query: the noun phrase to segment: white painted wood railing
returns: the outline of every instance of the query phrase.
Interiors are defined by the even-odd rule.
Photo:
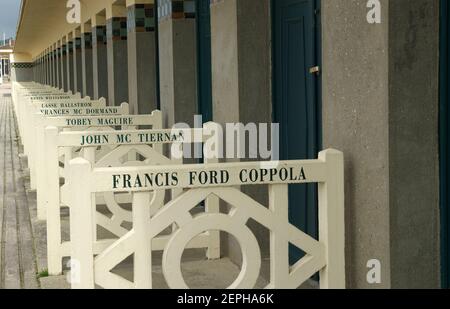
[[[35,166],[38,160],[36,158],[39,145],[38,141],[40,136],[44,135],[44,129],[52,118],[76,119],[87,115],[91,116],[102,115],[129,115],[129,107],[128,103],[123,103],[118,107],[104,107],[97,109],[95,108],[89,113],[90,108],[82,107],[84,108],[70,108],[68,109],[64,108],[50,109],[53,111],[66,111],[65,116],[49,115],[45,115],[42,113],[29,114],[34,116],[27,119],[29,120],[24,130],[26,138],[25,143],[29,145],[28,158],[30,163],[30,185],[31,189],[37,189],[36,180],[37,171]]]
[[[106,116],[96,116],[82,117],[78,116],[60,117],[48,117],[41,119],[35,128],[35,148],[36,160],[29,159],[30,162],[36,162],[30,166],[35,167],[37,195],[37,212],[39,220],[46,220],[45,203],[45,199],[47,172],[45,165],[46,164],[45,155],[46,148],[45,127],[53,127],[60,131],[82,131],[105,130],[103,131],[137,129],[143,126],[158,129],[162,128],[162,115],[160,111],[155,111],[149,115],[128,115]],[[103,147],[99,150],[104,151],[107,147]]]
[[[13,98],[20,135],[23,147],[24,154],[28,157],[28,161],[30,170],[30,187],[34,190],[36,189],[35,148],[36,150],[35,127],[36,108],[42,107],[46,103],[51,103],[59,105],[78,102],[84,104],[91,101],[89,97],[81,98],[80,94],[65,93],[59,90],[50,87],[37,84],[27,84],[13,83]],[[105,100],[98,100],[94,104],[100,106],[105,106]],[[43,112],[50,110],[45,108]]]
[[[170,159],[162,154],[162,145],[173,144],[201,143],[209,137],[203,130],[149,130],[127,131],[107,131],[59,132],[56,127],[47,127],[46,131],[45,156],[45,181],[43,189],[37,192],[44,192],[47,221],[47,234],[48,270],[51,275],[61,274],[61,259],[70,255],[70,243],[61,241],[60,206],[68,205],[66,201],[70,187],[66,184],[60,187],[60,177],[65,178],[68,161],[74,157],[81,156],[92,162],[95,167],[109,167],[155,165],[173,165],[183,163],[178,159]],[[122,225],[131,221],[131,213],[120,206],[131,202],[129,194],[114,195],[110,192],[96,195],[96,205],[105,205],[111,217],[96,211],[96,224],[116,237],[121,237],[129,231]],[[101,253],[113,240],[109,239],[103,239],[95,243],[95,254]],[[200,237],[192,244],[192,248],[206,248],[211,242],[208,237]],[[159,239],[160,245],[154,250],[161,250],[165,240]],[[216,234],[215,247],[219,248],[219,238]],[[173,196],[179,193],[174,189]],[[164,194],[158,196],[164,199]],[[220,250],[216,250],[216,256]]]
[[[166,228],[175,224],[177,228],[165,245],[162,264],[163,273],[169,288],[187,288],[180,267],[182,253],[189,242],[196,236],[203,233],[223,231],[233,235],[240,244],[243,260],[241,273],[230,288],[253,288],[259,276],[261,264],[261,255],[258,241],[246,224],[251,218],[270,230],[270,263],[271,271],[269,288],[297,288],[317,272],[320,272],[320,288],[345,288],[344,255],[344,196],[343,153],[333,150],[320,152],[318,160],[272,162],[272,167],[265,162],[191,165],[176,165],[110,168],[95,168],[87,159],[77,158],[70,162],[68,179],[70,196],[68,200],[71,218],[70,222],[72,259],[77,266],[72,275],[72,288],[93,288],[98,285],[104,288],[152,288],[152,250],[156,245],[154,239]],[[132,194],[132,230],[111,244],[95,257],[95,194],[104,192],[127,193]],[[288,214],[288,184],[318,183],[319,240],[315,240],[289,223]],[[235,187],[242,185],[269,185],[269,208],[254,200]],[[190,212],[196,205],[211,198],[224,201],[234,208],[228,213],[210,213],[207,204],[205,212],[194,216]],[[134,282],[129,281],[111,271],[115,266],[134,253]],[[152,199],[151,195],[167,189],[182,189],[183,193],[165,204],[163,199]],[[293,266],[289,266],[289,243],[299,248],[307,255]],[[250,172],[258,176],[255,182],[250,182],[246,175]],[[155,181],[156,175],[162,175],[163,181]]]
[[[60,90],[46,86],[41,85],[33,83],[21,83],[13,82],[12,92],[14,105],[21,135],[24,135],[24,126],[27,124],[25,118],[28,114],[29,102],[37,100],[53,101],[54,102],[60,100],[72,100],[87,101],[88,98],[82,99],[80,93],[74,94],[68,92],[66,93]]]

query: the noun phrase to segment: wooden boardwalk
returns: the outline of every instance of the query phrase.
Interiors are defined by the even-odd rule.
[[[39,284],[37,278],[37,273],[36,258],[30,212],[25,186],[25,180],[24,173],[19,155],[19,140],[10,93],[9,85],[2,85],[0,88],[0,237],[1,241],[0,254],[0,288],[13,289],[24,288],[28,289],[39,288]]]

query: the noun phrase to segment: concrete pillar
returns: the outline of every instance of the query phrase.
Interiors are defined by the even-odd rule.
[[[33,61],[33,81],[37,82],[38,81],[37,78],[37,62],[35,58]]]
[[[193,117],[198,111],[197,100],[196,69],[197,71],[196,52],[196,33],[195,6],[184,5],[179,5],[181,1],[167,1],[160,4],[159,10],[161,13],[159,24],[160,86],[161,108],[163,114],[165,127],[170,127],[179,122],[184,122],[194,126],[194,121]]]
[[[66,40],[64,37],[61,42],[61,56],[60,60],[61,78],[61,87],[64,91],[68,91],[68,82],[67,75],[68,77],[67,70],[66,60],[67,58],[67,53]]]
[[[45,56],[45,52],[42,52],[41,57],[41,78],[42,84],[46,84],[46,65]]]
[[[80,29],[76,29],[73,33],[73,41],[72,39],[73,45],[73,76],[74,92],[82,92],[82,62],[81,39],[81,33]]]
[[[52,49],[52,67],[53,83],[53,87],[58,88],[58,84],[57,63],[57,48],[56,44],[53,44]]]
[[[36,60],[36,82],[40,83],[41,82],[40,77],[40,55],[36,58],[35,62]]]
[[[42,66],[43,84],[47,84],[47,66],[46,51],[45,49],[42,53]]]
[[[45,65],[46,85],[50,85],[50,66],[49,55],[49,51],[47,48],[45,51]]]
[[[272,123],[271,68],[271,31],[270,0],[228,0],[224,1],[211,1],[211,33],[212,71],[213,121],[223,124],[230,123]],[[224,239],[224,251],[231,259],[237,263],[241,260],[241,252],[240,247],[234,239],[229,237]],[[260,242],[263,256],[269,256],[269,236],[268,231],[258,226],[251,225],[252,230]],[[267,190],[259,186],[251,188],[243,188],[243,191],[262,203],[267,205]]]
[[[42,54],[42,68],[43,80],[43,84],[47,84],[47,78],[48,80],[47,71],[47,64],[46,51],[44,50]]]
[[[40,58],[40,80],[42,84],[45,84],[45,71],[44,58],[43,53],[41,53]]]
[[[48,56],[48,60],[49,66],[48,64],[49,78],[49,85],[52,86],[53,84],[53,71],[52,54],[52,50],[50,46],[48,49],[47,58]]]
[[[33,62],[34,62],[33,71],[33,79],[35,82],[39,82],[39,77],[38,79],[39,74],[38,73],[39,67],[38,58],[39,57],[35,58]]]
[[[38,66],[38,82],[41,83],[42,83],[41,72],[41,57],[40,54],[37,60]]]
[[[35,60],[31,63],[33,63],[32,72],[32,77],[33,81],[36,81],[36,64]]]
[[[61,61],[60,59],[61,55],[61,51],[60,42],[58,41],[55,45],[56,48],[55,53],[55,57],[56,67],[55,65],[56,73],[56,86],[59,90],[60,89],[62,88],[61,71],[60,67]]]
[[[41,55],[40,59],[41,63],[41,83],[44,84],[45,84],[45,65],[44,56],[44,52],[42,52]]]
[[[83,25],[82,30],[81,40],[82,70],[82,96],[90,96],[92,99],[94,96],[93,69],[92,41],[92,26],[90,22]]]
[[[48,56],[49,70],[49,85],[52,86],[53,86],[53,68],[52,53],[52,49],[50,46],[48,49],[47,58]]]
[[[102,97],[108,100],[108,68],[107,59],[106,36],[106,21],[105,16],[97,15],[92,19],[92,44],[93,50],[92,54],[93,58],[93,84],[94,98],[98,99]]]
[[[65,63],[67,70],[66,74],[67,78],[68,89],[72,91],[73,92],[75,92],[73,72],[73,36],[70,32],[70,34],[66,35],[66,46],[67,54]]]
[[[52,83],[52,68],[51,57],[50,52],[51,54],[51,49],[49,48],[47,48],[46,53],[47,71],[47,85],[51,85]]]
[[[44,74],[43,57],[42,52],[39,57],[39,82],[42,84],[44,84]]]
[[[119,105],[124,102],[128,102],[128,67],[127,44],[127,14],[126,7],[121,5],[112,5],[107,8],[106,12],[107,40],[108,79],[108,99],[111,106]]]
[[[382,23],[373,25],[361,17],[367,14],[366,1],[335,0],[322,2],[323,90],[323,143],[325,148],[333,147],[345,152],[346,200],[346,246],[347,286],[351,288],[439,288],[439,168],[438,102],[439,0],[395,1],[381,0]],[[375,259],[381,262],[381,284],[369,284],[366,279],[368,261]]]
[[[390,53],[389,69],[390,91],[389,95],[390,137],[389,141],[390,157],[390,175],[391,261],[391,283],[393,288],[440,288],[440,269],[439,182],[439,72],[439,0],[418,0],[413,3],[403,0],[389,2],[390,31],[389,35]],[[417,29],[417,45],[413,49],[409,49],[411,29]],[[404,118],[406,110],[409,118]],[[418,63],[413,60],[422,59]],[[411,140],[411,131],[414,136]]]
[[[34,60],[34,75],[33,80],[37,82],[39,82],[39,65],[38,58],[37,56]]]
[[[155,26],[157,11],[153,0],[127,0],[128,22],[128,79],[129,101],[132,113],[139,114],[148,114],[157,108],[157,60],[156,39]]]

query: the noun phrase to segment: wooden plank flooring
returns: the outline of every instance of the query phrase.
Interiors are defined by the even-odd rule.
[[[39,288],[39,284],[37,278],[36,258],[27,197],[24,185],[24,178],[22,168],[19,157],[19,148],[18,133],[8,84],[0,87],[0,237],[1,241],[0,252],[0,288],[13,289],[23,288],[28,289]]]

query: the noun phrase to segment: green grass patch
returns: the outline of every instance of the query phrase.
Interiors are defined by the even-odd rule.
[[[37,275],[37,279],[49,277],[49,273],[47,269],[44,269],[44,270],[38,273]]]

